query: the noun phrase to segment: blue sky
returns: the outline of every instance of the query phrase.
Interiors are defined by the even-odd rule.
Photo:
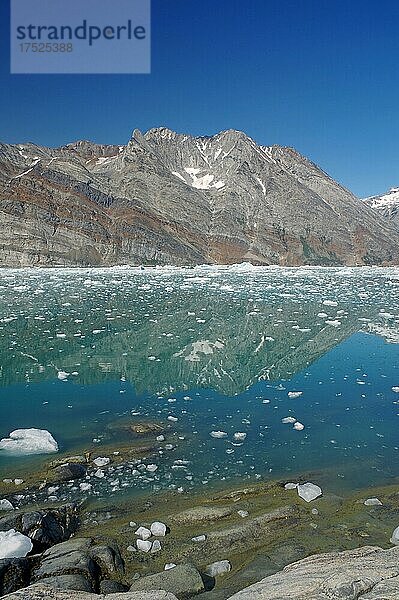
[[[58,145],[78,139],[120,144],[127,142],[134,127],[143,130],[162,125],[178,131],[205,136],[229,128],[242,130],[263,145],[278,144],[292,146],[309,157],[340,182],[360,196],[371,195],[399,185],[398,160],[399,116],[399,6],[396,1],[324,0],[153,0],[152,39],[152,75],[9,75],[8,1],[0,0],[0,140],[7,142],[33,142],[46,145]]]

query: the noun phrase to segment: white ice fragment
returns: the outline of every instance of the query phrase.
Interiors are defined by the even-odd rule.
[[[202,534],[204,535],[201,535],[195,536],[191,538],[192,541],[197,543],[204,542],[206,539],[206,535]]]
[[[399,546],[399,525],[393,532],[391,537],[390,540],[391,543]]]
[[[151,533],[150,529],[140,526],[135,532],[135,534],[143,540],[147,540],[151,537],[152,533]]]
[[[152,542],[143,540],[142,539],[138,539],[136,542],[136,543],[138,550],[140,550],[146,553],[147,553],[151,550],[152,544]]]
[[[322,491],[320,487],[312,483],[308,482],[307,483],[298,485],[297,487],[298,495],[307,502],[310,502],[322,495]]]
[[[324,300],[323,303],[323,305],[328,306],[337,306],[338,304],[337,302],[329,300]]]
[[[46,430],[31,428],[29,429],[19,429],[14,431],[9,434],[9,438],[4,438],[0,440],[0,450],[13,455],[27,455],[53,453],[58,452],[58,444],[49,432]]]
[[[223,561],[218,561],[211,564],[207,566],[205,570],[206,574],[212,577],[218,576],[231,571],[231,563],[227,560],[221,560]]]
[[[70,373],[63,371],[58,371],[57,376],[59,380],[66,380]]]
[[[155,521],[151,525],[150,530],[153,536],[160,537],[164,537],[166,534],[167,527],[164,523]]]
[[[133,521],[130,521],[129,524],[129,526],[133,528],[134,527],[138,524],[137,523]]]
[[[298,431],[302,431],[303,430],[305,426],[301,423],[298,421],[294,423],[293,428]]]
[[[164,435],[160,434],[162,435],[158,435],[156,438],[156,441],[161,442],[163,442],[165,439]]]
[[[294,399],[299,397],[304,393],[301,391],[290,391],[289,393],[288,391],[288,396],[290,399]]]
[[[5,511],[14,510],[14,507],[9,500],[5,499],[1,499],[3,500],[0,500],[0,511]]]
[[[90,491],[92,488],[92,484],[84,482],[82,483],[80,483],[79,487],[82,492]]]
[[[233,437],[234,437],[235,440],[240,441],[244,441],[246,439],[247,435],[246,433],[240,432],[236,432]]]
[[[393,392],[398,393],[399,393],[399,386],[394,386],[391,388]]]
[[[94,473],[94,476],[100,479],[104,478],[105,476],[105,474],[103,470],[99,469]]]
[[[337,327],[342,324],[341,323],[339,320],[326,320],[325,322],[326,324],[335,327]]]
[[[226,432],[220,431],[211,431],[210,434],[211,437],[219,439],[227,437],[228,434]]]
[[[106,457],[98,457],[92,461],[98,467],[102,467],[107,465],[110,463],[110,459]]]
[[[24,484],[24,480],[22,479],[17,478],[19,479],[14,479],[14,484],[17,485],[17,486],[22,484],[23,482]]]
[[[154,540],[154,542],[152,544],[151,553],[155,553],[161,550],[162,549],[161,544],[159,540]]]
[[[364,501],[364,505],[367,506],[382,506],[382,502],[377,498],[369,498]]]
[[[297,488],[298,487],[298,483],[289,482],[285,484],[284,488],[287,490],[292,490]]]
[[[167,563],[166,565],[165,563],[164,570],[166,571],[172,569],[177,566],[175,563]]]
[[[245,510],[238,510],[237,513],[240,517],[244,518],[248,516],[249,514],[249,512]]]
[[[0,559],[11,558],[21,558],[26,557],[28,553],[32,551],[33,545],[29,537],[22,534],[14,529],[9,530],[4,532],[0,532]]]
[[[282,419],[282,423],[285,424],[294,424],[296,422],[296,418],[292,417],[286,417]]]
[[[168,416],[167,419],[172,422],[174,422],[178,421],[178,418],[174,416]]]
[[[158,466],[154,464],[149,464],[149,466],[148,464],[146,468],[147,470],[147,471],[151,472],[155,472],[158,468]]]

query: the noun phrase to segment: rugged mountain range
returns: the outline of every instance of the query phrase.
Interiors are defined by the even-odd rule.
[[[387,193],[379,196],[375,196],[367,198],[364,201],[367,205],[377,211],[383,216],[389,220],[399,225],[399,188],[391,188]]]
[[[106,146],[83,141],[56,148],[40,147],[32,144],[0,145],[0,264],[4,266],[45,265],[181,264],[251,262],[255,264],[278,264],[285,265],[318,264],[330,265],[399,264],[399,239],[397,227],[338,184],[313,163],[291,148],[260,146],[242,132],[231,130],[209,137],[194,137],[178,134],[164,128],[156,128],[143,134],[136,130],[127,146]]]

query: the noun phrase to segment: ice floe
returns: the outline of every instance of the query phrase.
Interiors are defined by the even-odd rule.
[[[8,438],[4,438],[0,440],[0,450],[13,455],[28,455],[54,453],[59,451],[57,443],[51,434],[46,430],[32,428],[28,429],[19,429],[10,433]]]
[[[317,485],[310,482],[306,482],[308,483],[301,484],[297,486],[297,490],[299,497],[300,497],[307,502],[310,502],[322,495],[322,489]]]
[[[9,530],[4,532],[0,531],[0,559],[11,558],[21,558],[26,557],[33,548],[33,544],[29,537],[22,534],[14,529]]]

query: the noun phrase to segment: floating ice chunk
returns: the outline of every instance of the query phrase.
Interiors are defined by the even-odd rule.
[[[197,543],[204,542],[206,539],[206,535],[199,535],[191,538],[192,541]]]
[[[326,306],[337,306],[338,304],[339,303],[334,301],[328,300],[324,300],[322,304]]]
[[[154,464],[149,464],[149,466],[148,464],[146,468],[147,470],[147,471],[151,472],[155,472],[158,468],[158,466]]]
[[[92,461],[98,467],[102,467],[107,465],[110,463],[110,459],[106,457],[98,457]]]
[[[218,561],[211,564],[207,566],[205,571],[208,576],[214,577],[231,571],[231,563],[227,560],[221,560],[223,561]]]
[[[84,483],[80,483],[79,487],[82,492],[89,491],[92,489],[92,484],[83,482]]]
[[[364,505],[369,506],[382,506],[382,502],[377,498],[369,498],[364,501]]]
[[[151,533],[150,529],[140,526],[135,532],[135,534],[143,540],[147,540],[151,537],[152,533]]]
[[[395,545],[399,545],[399,525],[393,532],[391,538],[390,537],[390,542]]]
[[[317,317],[322,318],[327,318],[328,316],[328,314],[324,312],[321,312],[317,314]]]
[[[167,527],[164,523],[155,521],[151,525],[150,530],[153,536],[160,537],[164,537],[166,534]]]
[[[156,437],[156,441],[161,442],[163,442],[165,439],[164,435],[159,435]]]
[[[282,423],[285,424],[292,424],[296,422],[297,421],[296,418],[290,416],[282,419]]]
[[[391,388],[393,392],[398,393],[399,393],[399,386],[394,386]]]
[[[152,545],[152,542],[143,540],[142,539],[138,539],[136,542],[136,543],[138,550],[148,553],[151,549]]]
[[[320,487],[312,483],[308,482],[307,483],[298,485],[297,487],[298,495],[307,502],[310,502],[322,495],[322,491]]]
[[[240,517],[244,518],[248,516],[249,514],[249,512],[245,510],[238,510],[237,513]]]
[[[326,320],[325,322],[326,324],[335,327],[337,327],[342,324],[341,323],[339,320]]]
[[[226,432],[220,431],[211,431],[210,434],[211,437],[219,439],[227,437],[228,434]]]
[[[174,416],[168,416],[167,419],[172,422],[177,422],[178,420],[178,418]]]
[[[301,423],[298,421],[294,423],[293,428],[298,431],[302,431],[303,430],[305,426]]]
[[[177,566],[175,563],[167,563],[166,565],[165,563],[164,570],[166,571],[172,569]]]
[[[154,542],[152,544],[151,553],[155,553],[161,550],[162,549],[161,544],[159,540],[154,540]]]
[[[239,432],[235,432],[233,438],[238,441],[244,441],[246,439],[247,435],[247,433]]]
[[[105,474],[103,470],[102,469],[98,469],[94,474],[94,476],[100,479],[104,478],[105,476]]]
[[[0,511],[5,511],[14,510],[14,507],[9,500],[5,499],[1,499],[3,500],[0,500]]]
[[[285,484],[284,488],[287,490],[292,490],[297,488],[299,484],[297,483],[289,482]]]
[[[58,371],[57,376],[59,380],[66,380],[70,373],[63,371]]]
[[[301,391],[290,391],[289,393],[288,391],[288,396],[290,399],[294,399],[301,396],[304,393]]]
[[[57,443],[50,433],[46,430],[32,428],[28,429],[19,429],[14,431],[9,434],[9,438],[4,438],[0,440],[0,451],[4,451],[9,454],[16,455],[27,455],[53,453],[58,452],[59,448]]]
[[[26,536],[13,529],[4,532],[0,532],[0,559],[11,558],[21,558],[26,557],[28,553],[32,551],[33,545],[29,537]]]

